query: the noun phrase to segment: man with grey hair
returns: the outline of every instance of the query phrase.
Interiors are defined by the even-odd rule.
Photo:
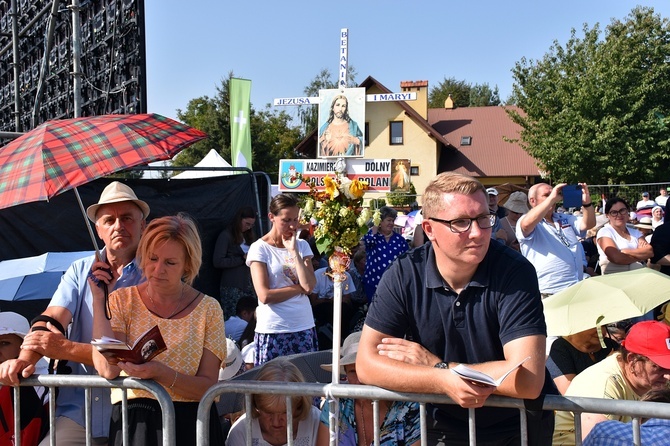
[[[573,215],[561,214],[554,212],[556,204],[564,199],[561,192],[566,183],[562,183],[552,187],[545,183],[537,183],[529,189],[528,198],[531,208],[528,213],[519,218],[516,227],[516,235],[520,245],[521,252],[535,267],[541,292],[544,297],[555,293],[583,279],[584,265],[585,258],[583,248],[579,240],[580,233],[594,227],[596,223],[594,210],[587,184],[580,183],[582,194],[582,211],[583,217],[580,221]]]
[[[545,348],[546,328],[537,280],[532,265],[518,253],[489,237],[497,217],[489,213],[487,194],[479,181],[466,175],[446,171],[433,179],[424,192],[422,228],[430,242],[399,257],[383,275],[369,309],[360,341],[356,367],[361,382],[403,392],[435,393],[449,396],[457,405],[431,404],[428,408],[428,445],[468,445],[468,408],[476,408],[476,437],[478,443],[489,445],[519,444],[521,440],[519,409],[482,407],[492,393],[517,398],[536,399],[542,391],[549,392],[555,388],[545,368]],[[542,412],[538,410],[528,413],[528,440],[530,445],[550,445],[553,428],[553,411]],[[460,362],[496,378],[511,370],[510,374],[498,387],[478,385],[447,370]],[[426,349],[419,355],[407,354],[412,344],[406,337]]]
[[[33,322],[32,331],[25,337],[19,358],[0,363],[0,383],[4,385],[18,385],[20,376],[27,377],[34,373],[37,361],[44,356],[61,361],[67,361],[75,375],[97,375],[92,360],[92,294],[87,281],[95,256],[75,261],[66,271],[47,309]],[[112,278],[108,291],[141,283],[144,279],[135,259],[136,252],[150,209],[146,202],[139,200],[131,188],[115,180],[103,190],[98,203],[87,208],[87,216],[95,225],[98,236],[105,243],[101,260],[107,264]],[[56,402],[56,428],[56,446],[86,445],[84,388],[61,387]],[[106,445],[111,415],[110,389],[92,388],[92,445]],[[67,328],[69,324],[69,339],[56,327]],[[48,435],[41,445],[49,446]]]

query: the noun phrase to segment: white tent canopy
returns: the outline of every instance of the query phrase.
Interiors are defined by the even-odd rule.
[[[223,176],[232,175],[238,173],[233,171],[221,171],[213,170],[209,171],[203,170],[188,170],[172,177],[174,179],[188,179]],[[232,167],[225,159],[220,156],[216,150],[211,149],[209,153],[199,162],[193,167],[205,168],[209,168]]]

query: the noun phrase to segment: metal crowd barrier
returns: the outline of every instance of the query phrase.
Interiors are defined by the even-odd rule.
[[[455,404],[449,397],[442,395],[395,392],[372,386],[345,384],[286,383],[248,381],[230,381],[218,383],[211,387],[202,398],[198,410],[196,432],[198,445],[209,445],[209,411],[216,398],[222,395],[243,393],[245,398],[247,445],[251,446],[251,394],[287,395],[287,418],[288,446],[293,446],[292,417],[290,402],[291,396],[323,396],[327,395],[338,398],[363,398],[373,400],[374,420],[380,420],[378,400],[420,402],[420,416],[421,446],[427,446],[426,403]],[[635,446],[640,446],[640,426],[641,418],[661,418],[670,419],[670,405],[662,403],[546,395],[542,406],[542,410],[556,410],[571,411],[575,413],[575,441],[577,446],[582,445],[580,413],[603,413],[629,416],[633,418],[632,426]],[[486,406],[513,408],[520,410],[520,420],[521,442],[523,446],[528,444],[526,425],[526,408],[524,400],[493,395],[486,400]],[[476,445],[476,409],[469,409],[469,442],[472,446]],[[379,446],[379,428],[374,432],[374,445]],[[331,438],[331,445],[335,444]]]
[[[43,386],[49,388],[49,427],[55,426],[56,416],[56,401],[52,397],[55,393],[55,387],[85,387],[85,411],[86,445],[91,446],[92,435],[91,406],[91,388],[107,388],[139,389],[151,392],[160,405],[162,412],[163,438],[163,446],[175,446],[176,441],[175,434],[175,415],[173,402],[165,389],[159,384],[152,380],[142,380],[128,377],[109,380],[97,376],[81,375],[35,375],[21,381],[20,386]],[[15,445],[21,445],[20,420],[20,407],[19,386],[13,389],[14,401],[14,419]],[[128,436],[128,429],[127,394],[124,390],[122,402],[122,416],[124,445],[129,445]],[[50,444],[54,446],[56,439],[55,430],[50,428],[49,432]]]
[[[287,395],[288,446],[293,446],[291,397],[304,395],[340,398],[363,398],[373,400],[374,418],[379,421],[379,400],[419,402],[420,406],[421,446],[427,446],[426,403],[455,404],[450,398],[444,395],[395,392],[371,386],[344,384],[291,383],[248,381],[236,381],[218,382],[206,392],[199,404],[196,431],[198,445],[209,446],[209,423],[210,407],[218,397],[236,396],[231,394],[244,394],[247,419],[251,420],[251,394]],[[175,446],[175,420],[174,407],[167,391],[159,384],[151,380],[142,380],[128,377],[109,380],[95,376],[71,375],[36,375],[21,381],[20,386],[43,386],[48,388],[53,396],[55,387],[84,387],[86,396],[85,417],[87,436],[87,445],[91,445],[91,388],[97,387],[104,388],[142,389],[152,393],[161,406],[163,427],[163,446]],[[659,418],[670,419],[670,405],[661,403],[558,396],[547,395],[541,409],[571,411],[575,413],[575,438],[577,446],[582,445],[580,413],[603,413],[629,416],[633,419],[632,428],[635,445],[640,445],[640,424],[642,418]],[[493,395],[487,399],[486,406],[514,408],[520,410],[522,445],[527,445],[526,418],[524,400],[509,398]],[[15,444],[20,446],[20,407],[19,388],[14,388],[14,414]],[[476,446],[476,410],[469,409],[469,443]],[[127,399],[124,392],[122,407],[124,444],[128,444],[127,417]],[[49,422],[52,427],[55,422],[55,399],[49,398]],[[247,445],[251,445],[251,422],[246,423],[247,434]],[[379,430],[375,429],[374,444],[379,445]],[[50,428],[50,443],[55,444],[55,432]]]

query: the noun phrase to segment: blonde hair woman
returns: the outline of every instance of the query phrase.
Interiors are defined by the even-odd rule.
[[[251,410],[252,444],[260,446],[284,446],[287,442],[287,416],[286,397],[282,395],[266,394],[252,395],[251,404]],[[316,441],[319,424],[320,411],[312,405],[312,399],[307,396],[293,396],[291,400],[293,422],[294,444],[314,445]],[[268,381],[288,383],[304,382],[304,378],[296,366],[283,358],[278,358],[263,365],[256,377],[256,381]],[[232,446],[241,446],[247,444],[246,429],[246,413],[236,421],[231,428],[225,445]]]
[[[176,426],[176,445],[196,445],[195,432],[198,402],[208,388],[217,382],[221,362],[226,358],[225,336],[222,309],[214,298],[205,295],[191,286],[201,266],[202,251],[200,238],[195,223],[184,214],[155,219],[149,224],[140,240],[137,257],[146,282],[140,285],[118,289],[109,295],[111,321],[105,317],[105,298],[93,279],[88,279],[93,293],[94,338],[113,337],[131,345],[152,327],[158,326],[168,348],[152,360],[143,364],[118,361],[112,354],[103,355],[93,348],[93,362],[100,376],[111,380],[122,374],[143,379],[153,379],[165,387],[174,402],[176,418],[180,421]],[[151,393],[140,390],[128,390],[128,420],[130,445],[162,445],[162,423],[160,406]],[[109,445],[121,445],[123,441],[122,426],[121,389],[112,389],[113,408],[109,439]],[[214,445],[223,441],[215,406],[212,406],[210,433]],[[113,280],[98,262],[94,262],[91,273],[94,278],[109,284]]]

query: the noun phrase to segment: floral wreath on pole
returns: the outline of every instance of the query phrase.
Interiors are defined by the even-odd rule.
[[[380,215],[378,210],[373,214],[369,208],[362,208],[363,196],[368,187],[368,183],[362,180],[352,180],[346,177],[341,171],[332,176],[328,175],[324,176],[325,191],[318,191],[307,176],[301,179],[309,184],[310,192],[301,198],[302,218],[303,223],[316,222],[314,237],[318,251],[328,257],[334,280],[344,281],[344,273],[349,266],[352,249],[358,245],[362,236],[367,232],[368,228],[367,224],[372,217],[375,224],[379,223]]]

